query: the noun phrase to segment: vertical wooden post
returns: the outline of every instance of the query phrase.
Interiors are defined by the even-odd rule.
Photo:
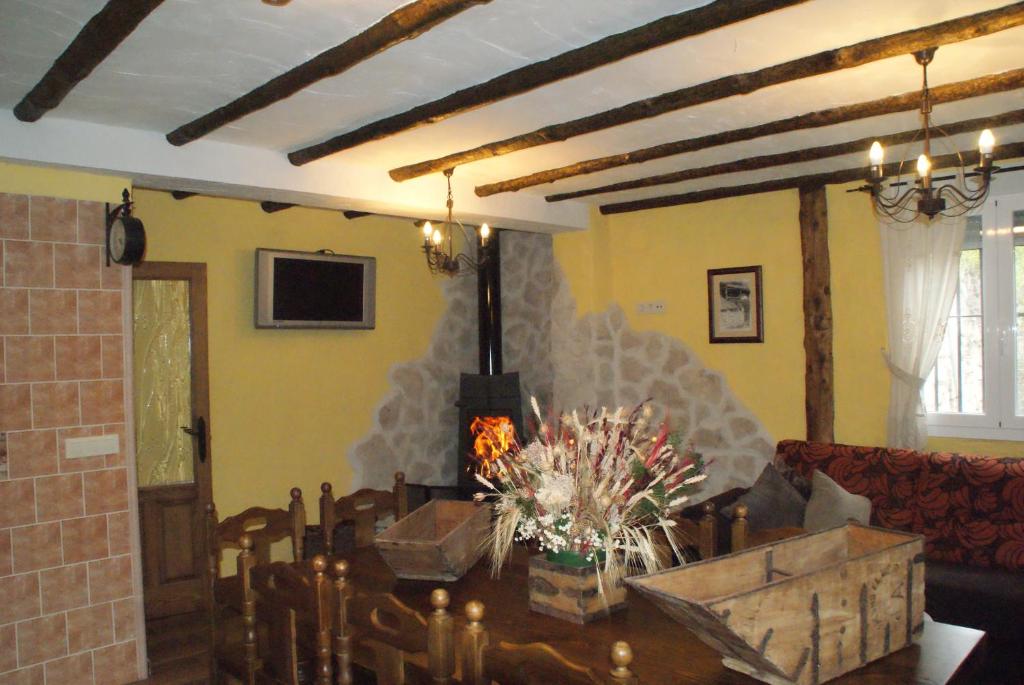
[[[699,543],[698,547],[702,560],[710,559],[716,556],[717,549],[717,524],[715,516],[715,506],[713,502],[707,501],[703,504],[702,509],[704,513],[699,522]]]
[[[323,541],[323,554],[330,557],[333,553],[333,533],[336,521],[335,514],[335,504],[333,496],[332,487],[329,482],[323,482],[321,486],[320,509],[320,522]]]
[[[612,644],[610,656],[614,667],[610,673],[610,683],[617,685],[638,685],[639,681],[637,677],[631,671],[628,667],[633,660],[633,654],[630,645],[624,641],[618,641]]]
[[[243,644],[243,649],[245,672],[244,685],[255,685],[256,679],[256,672],[259,667],[256,625],[256,605],[255,594],[252,584],[252,569],[256,563],[256,558],[253,552],[253,540],[249,534],[243,534],[239,540],[240,552],[237,559],[237,576],[242,588]]]
[[[397,471],[394,476],[394,480],[393,493],[395,505],[395,516],[396,522],[408,515],[408,502],[407,491],[405,483],[405,475],[403,471]]]
[[[447,610],[450,600],[448,591],[439,587],[431,592],[430,601],[433,611],[428,618],[428,666],[432,681],[436,685],[450,685],[455,669],[455,655],[453,627],[453,620]]]
[[[335,681],[337,685],[352,685],[353,680],[352,671],[352,659],[351,630],[348,625],[347,610],[348,589],[347,584],[348,562],[344,560],[337,560],[333,563],[334,581],[334,609],[332,613],[333,633],[333,646],[336,669]]]
[[[830,283],[830,264],[828,244],[828,218],[826,196],[824,184],[799,188],[800,206],[799,213],[803,275],[805,372],[805,407],[808,441],[834,442],[833,328]]]
[[[316,606],[316,685],[332,685],[333,676],[332,659],[332,644],[330,600],[329,582],[326,577],[327,561],[325,555],[316,555],[312,561],[314,598]]]
[[[482,622],[484,611],[484,604],[477,600],[471,600],[466,604],[465,609],[467,624],[464,630],[462,642],[463,656],[463,681],[469,685],[484,685],[490,683],[490,679],[486,678],[483,652],[489,643],[488,633]]]
[[[291,515],[293,554],[293,561],[298,562],[302,560],[304,556],[304,540],[306,521],[306,514],[301,489],[296,487],[291,489],[290,495],[291,499],[289,506],[289,511]]]
[[[734,553],[742,550],[747,547],[747,537],[748,523],[747,519],[748,513],[748,506],[741,504],[734,509],[733,520],[731,526],[731,552]]]

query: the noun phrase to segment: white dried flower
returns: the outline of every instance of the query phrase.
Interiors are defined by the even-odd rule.
[[[572,499],[575,484],[574,480],[570,475],[562,473],[546,473],[541,476],[540,485],[536,493],[536,501],[546,512],[559,513],[568,507]]]

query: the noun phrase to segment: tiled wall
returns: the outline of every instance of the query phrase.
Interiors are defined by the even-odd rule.
[[[123,267],[103,267],[104,207],[98,203],[0,193],[0,525],[0,685],[28,683],[127,683],[137,679],[136,603],[131,561],[128,476],[124,456],[125,432],[122,297]],[[63,453],[66,438],[117,433],[121,454],[71,459]]]

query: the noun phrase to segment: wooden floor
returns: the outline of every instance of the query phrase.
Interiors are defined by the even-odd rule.
[[[201,612],[146,621],[147,644],[150,672],[150,677],[138,683],[152,685],[207,685],[209,681],[209,627],[207,615]]]

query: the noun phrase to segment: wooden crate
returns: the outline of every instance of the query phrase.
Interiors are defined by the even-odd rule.
[[[599,590],[597,572],[593,565],[582,567],[569,566],[549,561],[541,553],[530,557],[528,582],[529,594],[529,608],[534,611],[579,624],[584,624],[626,607],[626,588],[620,579],[614,584],[606,578],[603,583],[603,595]]]
[[[399,578],[450,581],[456,581],[470,569],[485,551],[491,516],[490,504],[447,500],[433,500],[401,519],[376,537],[376,545],[384,559]]]
[[[924,544],[921,536],[851,523],[819,533],[804,535],[626,581],[724,656],[724,665],[772,685],[813,685],[830,680],[911,644],[923,631],[924,589]]]

